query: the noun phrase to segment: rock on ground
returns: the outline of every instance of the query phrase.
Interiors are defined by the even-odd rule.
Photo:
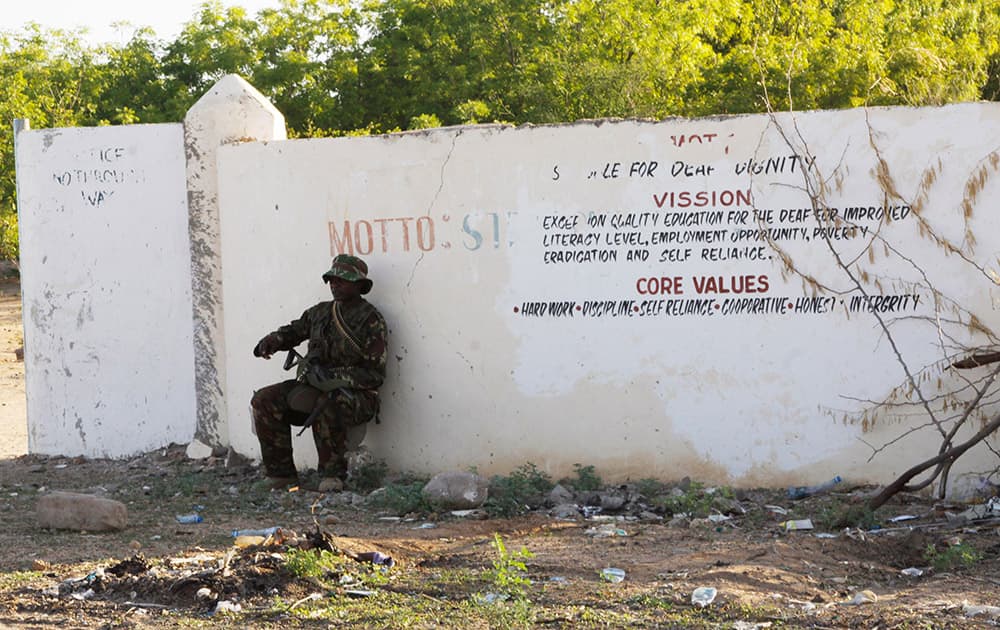
[[[39,528],[63,529],[98,532],[124,529],[128,523],[127,507],[121,502],[90,495],[57,491],[40,497],[36,507],[37,520]]]
[[[423,497],[433,506],[439,509],[458,510],[480,508],[488,497],[488,480],[482,476],[467,472],[444,472],[434,476],[422,489]]]

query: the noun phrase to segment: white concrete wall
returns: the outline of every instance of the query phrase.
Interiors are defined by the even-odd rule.
[[[238,75],[227,75],[220,80],[193,105],[184,120],[189,231],[191,246],[191,277],[194,313],[195,375],[197,399],[197,415],[196,440],[187,451],[190,456],[206,455],[214,447],[228,445],[224,353],[222,284],[218,205],[217,149],[222,145],[256,141],[284,140],[286,136],[283,116],[263,95]]]
[[[603,122],[524,128],[477,126],[371,138],[307,140],[222,147],[219,158],[227,379],[231,443],[242,453],[257,455],[247,404],[253,389],[284,378],[279,360],[253,360],[250,349],[261,336],[329,294],[319,278],[334,254],[347,250],[367,259],[375,285],[369,299],[381,308],[391,328],[389,380],[383,391],[383,423],[369,431],[368,444],[395,467],[429,472],[473,466],[486,473],[507,471],[529,460],[556,475],[570,473],[575,463],[592,464],[608,478],[691,477],[722,482],[778,484],[839,475],[885,481],[938,449],[933,438],[907,437],[868,462],[872,448],[927,420],[921,409],[891,407],[865,422],[855,415],[905,381],[892,349],[814,229],[824,227],[813,215],[783,211],[811,207],[801,172],[807,155],[825,180],[825,204],[843,213],[851,207],[922,205],[922,220],[940,229],[981,266],[996,270],[1000,239],[995,201],[1000,193],[993,166],[969,221],[978,242],[974,251],[961,242],[966,225],[961,205],[968,176],[990,156],[1000,135],[1000,105],[969,104],[933,109],[878,109],[660,122]],[[912,368],[933,364],[972,338],[967,325],[949,326],[947,339],[926,318],[936,314],[931,285],[945,290],[948,317],[968,321],[969,312],[996,330],[996,287],[986,274],[920,236],[920,221],[912,210],[899,222],[853,219],[854,231],[830,243],[872,293],[897,298],[879,302]],[[750,230],[790,227],[775,243],[828,291],[820,293],[783,267],[779,255]],[[875,144],[902,199],[890,198],[877,180]],[[560,253],[592,250],[614,261],[552,262]],[[721,242],[657,242],[660,238],[695,239],[705,230],[716,230]],[[946,387],[958,381],[938,367],[926,373]],[[304,467],[316,460],[304,437],[297,451]],[[981,449],[959,468],[975,468],[992,456]],[[865,248],[874,238],[877,255],[871,262]]]
[[[192,439],[195,419],[190,273],[182,125],[176,124],[116,127],[20,131],[16,144],[29,444],[32,453],[96,456],[122,456]]]

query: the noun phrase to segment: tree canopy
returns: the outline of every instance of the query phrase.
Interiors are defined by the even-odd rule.
[[[802,0],[794,3],[747,0],[290,0],[254,15],[215,0],[203,3],[173,42],[161,40],[150,29],[138,29],[122,44],[89,45],[80,32],[61,31],[34,24],[0,36],[0,112],[6,120],[29,118],[33,127],[80,126],[180,121],[189,107],[217,80],[230,72],[243,76],[284,112],[290,136],[337,136],[480,122],[549,123],[601,117],[654,118],[759,112],[768,109],[823,109],[878,105],[926,105],[1000,97],[1000,0]],[[0,127],[0,258],[17,259],[12,127]]]

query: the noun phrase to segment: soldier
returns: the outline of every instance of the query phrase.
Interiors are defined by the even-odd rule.
[[[260,445],[268,489],[280,489],[297,483],[297,472],[293,461],[291,426],[311,427],[318,455],[319,492],[342,491],[346,472],[345,454],[348,428],[367,422],[376,417],[379,409],[378,389],[385,379],[387,326],[380,312],[362,297],[373,288],[366,263],[354,256],[342,254],[334,258],[331,267],[322,277],[329,284],[334,299],[310,307],[297,319],[262,338],[253,350],[254,356],[269,359],[275,352],[292,349],[308,339],[307,352],[297,365],[297,378],[265,387],[255,392],[251,401],[253,420]]]

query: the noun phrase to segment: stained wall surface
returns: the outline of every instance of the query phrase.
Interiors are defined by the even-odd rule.
[[[29,422],[29,451],[33,453],[116,457],[146,451],[174,442],[185,443],[192,438],[195,420],[190,264],[182,125],[176,124],[56,129],[19,132],[16,143],[22,292],[25,336],[26,392]]]
[[[222,147],[218,159],[230,441],[242,453],[258,455],[247,404],[253,389],[287,377],[277,360],[252,359],[251,349],[259,338],[329,294],[319,277],[337,252],[365,257],[376,285],[368,298],[380,307],[391,327],[389,379],[383,391],[382,423],[371,427],[367,444],[395,468],[429,472],[474,466],[483,473],[504,472],[529,461],[556,475],[571,473],[575,464],[593,465],[609,478],[680,477],[743,483],[778,484],[841,474],[863,480],[888,480],[940,446],[930,431],[909,431],[930,422],[926,405],[906,395],[908,375],[929,384],[935,412],[953,398],[933,398],[983,374],[957,374],[947,363],[997,324],[995,274],[1000,246],[997,169],[1000,105],[968,104],[937,108],[897,108],[647,122],[594,122],[538,127],[473,126],[378,137],[304,140]],[[297,441],[300,465],[314,465],[315,453],[305,436]],[[974,469],[990,455],[983,450],[962,461],[963,469]]]

